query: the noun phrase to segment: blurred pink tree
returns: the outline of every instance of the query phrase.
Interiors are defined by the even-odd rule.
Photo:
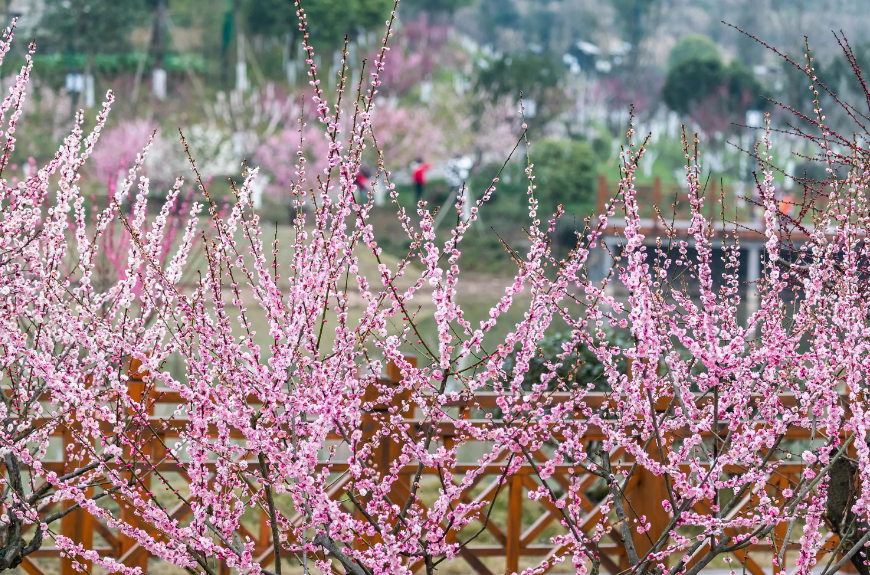
[[[129,121],[123,121],[116,126],[105,131],[100,137],[104,144],[94,150],[91,158],[90,167],[92,173],[102,183],[109,182],[110,186],[114,186],[120,174],[126,173],[126,169],[133,164],[154,132],[157,123],[149,120],[138,119]]]
[[[319,123],[302,122],[302,127],[286,126],[270,137],[258,147],[254,155],[254,163],[268,171],[272,176],[271,182],[267,188],[267,192],[276,199],[289,203],[292,199],[292,190],[297,183],[307,189],[306,182],[316,185],[316,177],[325,170],[329,143]],[[304,165],[305,171],[304,177],[300,179],[300,165]],[[304,152],[300,152],[300,145],[304,148]]]
[[[419,107],[410,108],[406,107],[389,108],[384,107],[376,109],[376,119],[377,125],[375,132],[387,169],[393,170],[407,167],[412,161],[419,157],[424,158],[428,161],[436,161],[444,158],[448,151],[442,129],[430,109]]]

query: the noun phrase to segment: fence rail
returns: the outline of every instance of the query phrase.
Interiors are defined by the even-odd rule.
[[[702,214],[707,220],[713,222],[714,235],[721,235],[723,230],[732,231],[736,228],[742,240],[765,240],[762,208],[753,203],[753,186],[724,185],[720,182],[711,179],[705,184]],[[640,219],[641,232],[650,239],[663,235],[670,230],[683,239],[691,225],[691,217],[686,186],[672,183],[663,184],[658,176],[650,183],[636,183],[635,187]],[[807,232],[814,229],[812,221],[813,212],[802,215],[797,214],[803,206],[804,198],[794,196],[786,192],[778,200],[778,209],[783,213],[784,230],[792,240],[802,241],[807,238]],[[604,214],[606,204],[620,193],[619,182],[608,182],[606,176],[601,174],[598,182],[597,213]],[[608,223],[608,229],[617,233],[625,224],[621,217],[614,217]],[[828,200],[815,198],[816,205],[820,210]]]
[[[477,575],[519,572],[523,558],[543,559],[557,555],[564,549],[546,542],[546,532],[559,528],[563,521],[560,509],[549,501],[538,501],[532,515],[528,493],[540,488],[534,465],[527,463],[505,481],[503,460],[486,466],[472,490],[461,497],[463,503],[489,503],[505,494],[507,512],[504,518],[490,517],[483,528],[487,536],[483,541],[463,547],[459,555]],[[148,553],[137,543],[81,509],[67,515],[61,520],[60,533],[104,556],[117,558],[129,566],[148,572]],[[127,393],[135,400],[150,399],[149,418],[156,435],[149,438],[142,451],[156,464],[141,463],[142,469],[179,473],[186,480],[183,469],[165,460],[165,442],[180,433],[187,421],[182,418],[167,418],[154,415],[156,406],[176,406],[181,398],[177,393],[166,389],[149,389],[137,367],[133,367]],[[588,535],[603,520],[608,530],[599,547],[602,571],[615,575],[628,568],[628,559],[619,529],[603,514],[602,506],[589,491],[599,476],[579,473],[580,489],[573,492],[585,514],[577,526]],[[668,497],[664,479],[639,466],[626,485],[624,493],[630,522],[645,515],[653,533],[661,532],[671,519],[660,503]],[[257,519],[240,526],[239,534],[255,542],[255,558],[266,569],[273,560],[272,534],[265,511],[260,510]],[[77,573],[72,560],[62,555],[56,547],[44,546],[20,565],[29,575],[45,575],[43,559],[60,557],[60,575]],[[779,498],[782,491],[796,486],[805,468],[802,464],[783,462],[768,479],[768,496]],[[769,545],[758,544],[732,554],[753,575],[766,575],[764,569],[771,561]],[[496,407],[497,393],[479,393],[473,402],[455,401],[447,406],[456,410],[455,417],[472,421],[472,409]],[[343,499],[347,513],[360,513],[348,507],[345,495],[350,478],[340,474],[348,468],[348,464],[332,462],[329,469],[338,476],[329,496]],[[571,477],[578,478],[578,470],[569,464],[556,465],[551,479],[564,490],[561,500],[567,502]],[[45,469],[59,473],[70,472],[67,447],[72,441],[71,430],[58,432],[63,444],[64,459],[41,461]],[[417,465],[407,465],[399,471],[399,479],[393,486],[396,497],[407,499]],[[372,437],[385,413],[384,405],[364,416],[362,427],[364,441]],[[399,447],[395,442],[381,442],[371,458],[380,465],[395,460]],[[589,393],[584,402],[589,407],[618,406],[618,398],[605,393]],[[449,447],[457,440],[454,424],[438,424],[437,436],[440,444]],[[133,509],[119,502],[119,518],[152,533],[151,527],[141,523]],[[616,469],[629,469],[635,462],[631,456],[620,450],[611,455]],[[173,520],[184,521],[191,513],[190,507],[181,503],[168,511]],[[749,509],[760,494],[746,496],[732,512],[734,516]],[[405,421],[413,432],[427,429],[427,423],[411,414]],[[807,439],[810,435],[807,429],[790,429],[784,439]],[[393,364],[386,369],[389,379],[379,383],[400,382],[401,375]],[[640,554],[647,551],[651,544],[636,534],[634,544]],[[478,469],[475,463],[459,463],[453,471],[458,474]],[[587,441],[603,440],[604,436],[599,429],[592,427],[586,437]],[[839,544],[836,535],[828,534],[824,548],[831,551]],[[784,406],[794,406],[798,400],[794,395],[784,394],[779,397]],[[567,393],[552,393],[552,403],[561,403],[570,399]],[[698,513],[709,514],[710,510],[704,501],[693,505]],[[548,455],[538,451],[531,454],[532,459],[542,463],[548,460]],[[490,558],[504,558],[504,570],[493,568]],[[141,473],[146,488],[152,483],[150,473]],[[423,475],[436,476],[439,470],[424,468]],[[655,406],[658,412],[668,409],[666,402],[661,401]],[[298,526],[302,518],[296,513],[289,521]],[[231,571],[222,563],[218,572],[225,575]],[[703,546],[692,557],[701,557],[707,551]],[[745,472],[743,468],[734,466],[725,472]],[[785,538],[784,527],[776,531],[777,538]],[[413,563],[412,570],[422,569],[423,563]],[[454,542],[457,534],[450,531],[449,539]],[[669,434],[678,437],[683,434],[678,430]]]

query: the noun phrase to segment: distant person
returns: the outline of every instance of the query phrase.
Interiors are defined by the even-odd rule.
[[[413,174],[412,177],[416,192],[417,200],[418,202],[422,200],[426,184],[426,172],[432,167],[431,164],[423,163],[423,159],[419,158],[412,165]]]
[[[779,208],[781,213],[786,216],[790,216],[792,211],[794,200],[791,194],[786,191],[780,200],[779,204]]]
[[[361,166],[355,177],[356,191],[356,197],[359,198],[358,203],[363,203],[366,199],[370,190],[370,170],[365,166]]]

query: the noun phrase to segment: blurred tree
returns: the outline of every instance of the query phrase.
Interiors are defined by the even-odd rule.
[[[531,41],[548,50],[551,48],[551,44],[554,32],[558,30],[559,16],[557,9],[558,5],[546,0],[531,0],[531,8],[526,14],[524,18],[524,27]]]
[[[610,10],[594,0],[478,0],[474,5],[474,11],[469,12],[469,17],[453,22],[456,26],[483,44],[488,44],[501,51],[519,51],[534,43],[560,58],[579,39],[590,39],[606,25],[602,20],[610,20]]]
[[[749,65],[759,63],[763,60],[765,52],[763,46],[750,37],[744,34],[737,34],[734,38],[735,43],[739,60]],[[763,19],[753,10],[740,10],[737,14],[737,26],[741,29],[748,32],[753,33],[759,28]]]
[[[472,4],[474,0],[403,0],[401,4],[401,8],[409,10],[416,13],[425,12],[436,14],[450,14],[463,7]]]
[[[671,109],[681,114],[689,116],[707,131],[726,131],[734,120],[742,120],[746,111],[752,109],[761,110],[766,108],[768,103],[760,94],[762,87],[750,71],[738,61],[733,61],[727,66],[722,63],[716,44],[709,38],[699,35],[692,35],[684,38],[673,48],[669,56],[669,69],[662,93],[663,102]]]
[[[841,51],[828,57],[820,57],[819,53],[815,53],[817,73],[820,79],[835,93],[841,101],[864,102],[863,106],[856,106],[851,112],[858,112],[866,115],[870,106],[870,98],[865,94],[864,87],[856,75],[846,55]],[[781,77],[784,94],[776,99],[796,108],[813,117],[811,102],[807,97],[807,84],[805,75],[787,65]],[[867,72],[870,68],[870,41],[856,44],[850,44],[851,52],[864,77],[867,82]],[[833,126],[848,125],[852,120],[846,110],[839,106],[830,106],[825,109],[826,122]],[[811,42],[811,47],[815,52],[815,47]]]
[[[518,100],[521,91],[527,101],[534,101],[538,113],[546,113],[548,91],[557,86],[565,71],[564,66],[554,60],[550,54],[529,52],[510,53],[486,62],[479,67],[474,89],[479,93],[489,93],[494,101],[503,96]]]
[[[132,30],[138,27],[151,25],[151,21],[148,17],[149,2],[145,0],[126,0],[122,3],[115,0],[44,0],[44,8],[37,29],[37,36],[43,50],[89,55],[111,53],[129,50]]]
[[[480,28],[480,32],[484,43],[495,45],[498,40],[499,30],[504,29],[517,28],[521,21],[521,15],[516,5],[515,0],[480,0],[478,7],[478,14],[477,22]]]
[[[681,114],[690,114],[695,106],[725,82],[725,69],[720,59],[696,59],[692,58],[681,63],[669,71],[662,92],[663,101],[669,108]]]
[[[278,36],[297,28],[297,20],[294,3],[283,0],[253,0],[245,3],[243,8],[245,20],[248,30],[252,35]]]
[[[653,27],[649,22],[655,7],[661,4],[661,0],[610,0],[616,15],[622,26],[625,40],[632,45],[627,67],[631,77],[635,77],[637,72],[640,58],[640,46],[646,36]]]
[[[721,61],[718,45],[709,37],[701,34],[691,34],[680,39],[669,53],[667,66],[669,71],[684,63],[691,60],[700,60],[698,61],[710,60]]]
[[[742,114],[751,109],[758,110],[768,109],[769,101],[761,95],[763,88],[753,74],[737,60],[733,60],[727,67],[725,71],[726,76],[725,81],[727,87],[728,101],[727,109],[734,113]]]
[[[586,141],[555,138],[547,138],[533,143],[530,150],[536,187],[535,194],[539,207],[538,216],[545,221],[561,204],[567,214],[565,221],[574,221],[574,215],[579,222],[594,209],[597,199],[597,177],[600,158]],[[525,160],[515,157],[503,170],[493,198],[498,214],[503,217],[528,217],[528,180],[524,171],[526,167]],[[493,176],[501,170],[503,162],[491,155],[492,162],[485,166],[471,181],[471,188],[479,190],[488,186]]]
[[[860,81],[846,57],[841,53],[835,55],[829,62],[824,65],[825,82],[843,97],[847,91],[850,96],[864,97],[864,91]],[[870,43],[866,42],[850,47],[857,63],[862,71],[867,70],[870,63]],[[802,79],[802,84],[807,84]]]
[[[597,155],[589,144],[583,141],[559,139],[545,139],[532,145],[536,190],[536,196],[545,213],[553,212],[559,204],[568,212],[576,212],[578,216],[593,209],[596,201],[597,163]]]
[[[311,45],[328,50],[339,49],[344,36],[354,38],[360,30],[372,30],[381,31],[394,5],[394,0],[309,0],[303,3],[303,7],[306,12]],[[249,33],[275,36],[294,31],[298,28],[295,4],[291,1],[285,0],[246,0],[243,9]]]

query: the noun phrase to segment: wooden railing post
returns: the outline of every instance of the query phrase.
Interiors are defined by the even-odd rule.
[[[91,549],[93,545],[93,516],[85,510],[79,509],[61,518],[60,532],[64,536],[68,537],[76,544],[82,544],[85,549]],[[79,558],[73,558],[62,556],[60,560],[60,575],[77,575],[83,568],[89,572],[92,568],[92,562],[83,560]],[[67,448],[75,443],[72,429],[65,429],[62,436],[64,469],[64,473],[69,473],[79,466],[76,459],[71,465],[67,465],[70,453]],[[63,504],[63,509],[68,509],[75,505],[74,501],[66,500]],[[88,489],[86,493],[87,497],[93,496],[93,489]],[[77,562],[80,566],[78,571],[73,564]]]
[[[382,440],[378,449],[382,451],[381,458],[383,466],[380,468],[383,473],[388,469],[392,461],[395,461],[401,455],[402,445],[402,441],[386,441]],[[403,377],[401,371],[397,365],[391,361],[386,366],[386,375],[393,386],[397,386],[401,384]],[[393,405],[398,406],[405,402],[410,401],[410,391],[404,391],[394,396],[393,401]],[[410,355],[404,357],[413,368],[417,368],[417,357]],[[381,410],[382,416],[386,416],[389,406],[383,405]],[[407,479],[410,482],[410,477],[403,477],[400,473],[399,480]],[[410,417],[413,417],[413,405],[409,413]]]
[[[267,512],[261,507],[259,518],[259,531],[256,549],[257,554],[259,554],[271,547],[271,528],[269,524],[269,518]]]
[[[362,436],[361,445],[371,444],[374,440],[375,433],[379,430],[379,421],[385,406],[378,405],[376,401],[381,394],[373,383],[365,391],[363,401],[375,403],[372,410],[362,414],[361,421]],[[379,439],[378,446],[373,447],[367,463],[373,465],[383,472],[384,457],[383,440]],[[368,546],[365,539],[361,538],[355,542],[354,548],[361,551],[365,550]],[[366,521],[365,514],[354,505],[354,518],[358,521]],[[365,505],[365,498],[356,493],[357,499],[361,505]],[[385,378],[378,378],[378,384],[382,386],[389,382]]]
[[[784,522],[779,522],[774,528],[774,536],[778,542],[784,542],[788,529],[788,524]],[[779,498],[776,496],[780,495],[781,491],[789,488],[789,478],[783,474],[776,483],[776,488],[780,493],[773,493],[774,497]],[[775,574],[787,572],[783,565],[779,565],[773,564],[771,573]],[[787,561],[787,548],[782,553],[784,565]],[[772,554],[772,558],[776,558],[776,554]]]
[[[141,360],[132,359],[128,372],[128,394],[134,402],[141,402],[146,394],[146,385],[144,378],[148,375],[147,371],[141,371]],[[119,514],[121,521],[134,525],[138,524],[138,519],[133,508],[120,501],[119,506]],[[136,554],[125,563],[129,567],[140,567],[143,572],[147,572],[148,553],[141,552]],[[119,538],[119,556],[123,557],[129,550],[137,544],[135,539],[121,534]],[[129,473],[141,473],[141,483],[146,489],[150,488],[151,474],[146,471],[142,474],[143,466],[136,466]],[[141,459],[141,454],[133,454],[129,448],[125,448],[124,456],[127,461]],[[144,434],[145,430],[133,428],[132,433]],[[148,445],[142,445],[142,451],[147,454]],[[153,410],[149,407],[149,416]]]
[[[636,529],[645,516],[645,523],[650,524],[649,534],[653,534],[653,539],[663,532],[669,522],[670,518],[663,508],[662,502],[668,500],[667,486],[663,477],[657,476],[643,466],[638,466],[636,473],[638,477],[638,481],[634,489],[625,496],[631,503],[628,514],[632,522],[631,529],[638,557],[643,557],[651,548],[650,538],[645,534],[638,534]],[[660,455],[654,439],[647,451],[651,458],[658,460]],[[637,525],[632,520],[636,518],[638,521]],[[666,558],[663,562],[666,566],[668,562]]]
[[[522,476],[515,474],[509,478],[508,508],[506,554],[506,574],[519,573],[520,542],[522,527],[522,511],[523,493]]]
[[[363,414],[361,420],[362,436],[361,440],[363,444],[374,442],[375,434],[380,432],[387,418],[391,406],[378,401],[381,395],[374,383],[365,392],[363,401],[373,403],[371,411]],[[390,465],[401,453],[401,443],[389,437],[380,436],[371,452],[370,463],[376,467],[378,472],[384,476],[388,475]],[[378,380],[377,385],[382,387],[399,384],[402,380],[401,371],[397,365],[391,361],[385,367],[384,377]],[[390,499],[395,501],[407,491],[410,479],[400,474],[397,481],[400,485],[390,490]],[[393,396],[392,405],[398,406],[411,395],[407,392],[403,392]],[[416,357],[406,355],[405,359],[416,368]],[[356,520],[362,520],[365,516],[356,508],[354,512]],[[356,541],[355,548],[362,550],[367,545],[362,541]]]
[[[644,534],[638,534],[637,528],[642,523],[651,525],[648,533],[657,535],[663,532],[670,520],[668,513],[664,510],[663,504],[669,497],[665,478],[654,474],[643,466],[639,466],[634,472],[638,480],[634,487],[624,494],[627,505],[628,515],[627,520],[631,521],[630,530],[636,551],[639,558],[643,558],[652,548],[651,538]],[[666,443],[666,437],[659,437],[652,440],[646,450],[652,460],[661,460],[659,441]],[[633,358],[629,358],[627,362],[627,372],[629,381],[633,381]],[[656,373],[660,378],[662,366],[660,362],[656,365]],[[668,564],[667,557],[662,563]],[[657,417],[655,410],[652,417]]]

